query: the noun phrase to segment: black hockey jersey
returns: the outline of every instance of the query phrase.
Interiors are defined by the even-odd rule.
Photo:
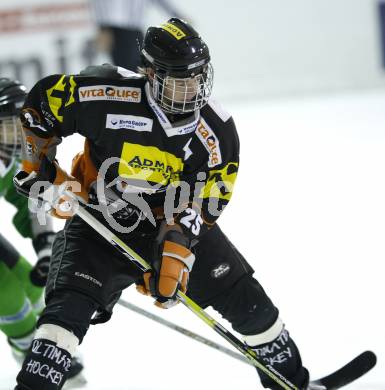
[[[75,164],[73,174],[88,188],[98,173],[107,182],[141,192],[152,210],[162,208],[169,189],[175,188],[174,194],[179,194],[174,204],[185,205],[175,214],[177,221],[191,237],[201,234],[214,222],[230,199],[238,168],[239,156],[239,143],[233,119],[213,101],[190,115],[179,115],[171,118],[164,113],[153,99],[147,79],[141,75],[109,65],[89,67],[77,75],[54,75],[44,78],[35,85],[27,97],[21,116],[24,131],[23,166],[26,171],[38,171],[43,154],[52,160],[56,153],[56,147],[63,137],[78,133],[87,138],[84,152]]]

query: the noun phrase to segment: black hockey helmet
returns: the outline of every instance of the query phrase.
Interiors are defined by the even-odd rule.
[[[7,160],[18,155],[20,151],[21,131],[21,126],[18,117],[26,97],[27,96],[26,87],[19,82],[6,78],[0,78],[0,157]]]
[[[0,78],[0,118],[14,116],[18,116],[21,108],[24,102],[27,95],[27,91],[25,86],[18,81],[15,81],[8,78]]]
[[[194,111],[206,104],[211,93],[213,78],[213,71],[210,61],[210,56],[208,47],[194,28],[184,21],[177,18],[171,18],[165,23],[156,27],[149,27],[146,33],[141,51],[141,55],[143,66],[154,70],[155,76],[152,84],[154,97],[165,112],[180,113]],[[192,79],[196,77],[196,84],[193,88],[191,83],[183,85],[182,80]],[[196,93],[191,97],[182,99],[175,95],[192,95],[194,87]]]
[[[172,76],[175,75],[180,77],[185,73],[188,77],[192,70],[201,67],[210,62],[210,56],[208,48],[195,29],[183,20],[176,18],[172,18],[160,26],[154,27],[149,27],[145,36],[141,53],[143,62],[156,69],[162,70]]]

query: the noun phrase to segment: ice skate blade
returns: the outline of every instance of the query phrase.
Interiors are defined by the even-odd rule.
[[[87,381],[83,373],[79,373],[79,374],[72,378],[68,379],[63,387],[63,390],[69,390],[80,389],[87,385]]]

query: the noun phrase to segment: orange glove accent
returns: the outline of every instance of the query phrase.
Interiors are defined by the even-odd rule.
[[[86,202],[88,201],[88,193],[83,189],[81,185],[74,177],[70,175],[58,165],[58,164],[55,160],[54,164],[56,168],[56,176],[53,184],[57,186],[64,185],[66,190],[72,191],[75,194],[80,197]],[[62,195],[56,202],[56,204],[50,212],[51,216],[61,219],[67,219],[71,218],[74,214],[78,205],[76,200],[72,199],[66,195]]]
[[[136,284],[136,288],[137,292],[138,292],[143,295],[147,296],[151,296],[151,295],[150,291],[146,289],[145,285],[140,284]],[[146,272],[143,276],[144,280],[145,279],[147,275],[152,275],[148,272]]]
[[[167,298],[172,298],[175,294],[179,284],[180,288],[183,292],[187,291],[188,274],[188,270],[185,264],[179,260],[176,259],[169,256],[163,256],[161,263],[160,273],[159,273],[157,285],[157,291],[160,296]],[[144,274],[144,278],[145,286],[146,290],[151,291],[150,284],[151,273],[148,272]]]
[[[160,264],[159,270],[151,270],[151,272],[147,272],[143,274],[144,285],[137,285],[137,291],[145,295],[151,295],[157,298],[156,306],[163,308],[167,308],[172,306],[179,302],[174,298],[179,288],[184,294],[187,290],[189,274],[195,259],[194,254],[188,248],[174,242],[166,240],[164,243],[162,256]]]

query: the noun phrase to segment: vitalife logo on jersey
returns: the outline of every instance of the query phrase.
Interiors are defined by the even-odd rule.
[[[124,102],[139,103],[141,100],[141,88],[126,87],[122,87],[107,85],[94,85],[96,86],[80,87],[79,90],[79,102],[88,101],[107,100]]]
[[[127,115],[107,114],[106,121],[106,128],[111,129],[123,129],[139,131],[152,132],[153,120],[149,118],[131,115]]]
[[[219,145],[219,141],[213,131],[201,117],[201,121],[198,125],[196,132],[195,132],[200,140],[203,144],[206,149],[209,153],[209,158],[208,165],[210,168],[221,164],[222,160],[221,153]]]

